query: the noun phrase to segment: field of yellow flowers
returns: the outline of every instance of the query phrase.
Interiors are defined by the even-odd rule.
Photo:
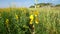
[[[0,8],[0,34],[60,34],[60,9],[54,8],[49,8],[51,7],[47,8],[2,8],[4,9]]]

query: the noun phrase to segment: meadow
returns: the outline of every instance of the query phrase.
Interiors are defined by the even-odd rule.
[[[34,34],[32,33],[34,31],[35,32],[35,34],[60,34],[60,8],[57,7],[56,9],[55,7],[42,7],[42,8],[0,8],[0,34]],[[33,26],[30,26],[32,24]],[[35,26],[33,27],[33,26]],[[34,30],[32,31],[32,30]]]

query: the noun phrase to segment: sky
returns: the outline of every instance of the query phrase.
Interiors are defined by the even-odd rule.
[[[12,6],[21,7],[28,7],[32,5],[34,5],[35,1],[33,0],[0,0],[0,8],[4,8]],[[38,3],[51,3],[56,4],[60,4],[60,0],[38,0]]]

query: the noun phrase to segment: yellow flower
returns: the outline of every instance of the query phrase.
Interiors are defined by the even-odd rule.
[[[39,12],[37,11],[35,11],[34,14],[36,16],[38,16]]]
[[[36,24],[38,24],[38,21],[35,21]]]
[[[31,21],[33,21],[34,17],[35,16],[31,15],[30,16]]]
[[[32,15],[30,15],[30,24],[34,23],[32,22],[34,18],[34,16]]]
[[[18,19],[18,15],[15,14],[16,19]]]
[[[6,23],[4,24],[8,25],[9,21],[9,19],[6,19]]]
[[[31,22],[30,20],[30,24],[33,24],[32,20]]]
[[[37,17],[35,20],[36,25],[37,24],[39,23],[39,19]]]

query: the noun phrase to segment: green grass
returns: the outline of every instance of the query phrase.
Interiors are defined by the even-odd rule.
[[[39,24],[36,24],[34,20],[34,24],[33,24],[35,26],[34,28],[35,28],[35,34],[60,34],[60,9],[59,8],[51,8],[50,6],[49,8],[37,8],[37,9],[36,8],[23,8],[23,9],[22,8],[12,9],[12,8],[9,8],[10,10],[8,11],[7,9],[0,10],[0,13],[1,15],[0,15],[0,34],[30,34],[31,32],[30,32],[30,29],[28,25],[29,25],[29,16],[30,16],[30,13],[32,10],[33,12],[37,10],[39,12],[38,18],[39,18]],[[9,19],[9,21],[8,21],[8,25],[6,24],[6,19]],[[15,14],[18,16],[18,19],[17,20]],[[9,12],[9,11],[11,11]],[[23,27],[24,26],[24,27]]]

